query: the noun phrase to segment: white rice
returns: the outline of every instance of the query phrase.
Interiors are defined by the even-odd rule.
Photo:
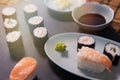
[[[47,29],[44,27],[38,27],[34,29],[33,33],[35,37],[40,38],[44,38],[47,34]]]
[[[77,60],[78,68],[90,71],[90,72],[99,73],[103,72],[105,70],[105,66],[104,66],[100,64],[95,63],[93,62],[87,61],[83,59],[82,58],[78,53],[77,56]]]
[[[86,3],[86,0],[48,0],[47,4],[53,9],[61,11],[70,11],[74,9],[74,8],[83,4]]]
[[[16,27],[17,25],[17,20],[10,18],[5,18],[4,23],[4,27],[5,27],[9,29],[10,27],[10,29]]]
[[[90,45],[95,43],[95,39],[94,41],[93,37],[87,36],[81,36],[78,41],[78,43],[86,45]]]
[[[112,65],[112,63],[110,59],[106,56],[104,54],[100,53],[92,48],[86,47],[82,47],[79,51],[76,56],[77,58],[77,60],[78,68],[83,69],[90,71],[94,73],[100,73],[104,71],[104,70],[108,70],[109,71],[111,69]]]
[[[7,7],[2,10],[2,14],[5,16],[11,16],[15,14],[16,13],[16,9],[12,7]]]
[[[74,3],[70,0],[55,0],[54,3],[57,8],[63,10],[67,8],[70,8],[73,4]]]
[[[39,16],[33,16],[35,17],[31,17],[28,21],[29,24],[34,25],[38,25],[39,26],[43,21],[43,17]]]
[[[21,36],[21,32],[17,31],[13,31],[13,32],[8,33],[6,37],[7,42],[13,42],[17,41],[20,37]]]
[[[37,11],[38,9],[36,5],[32,4],[29,4],[24,7],[24,11],[28,13],[33,13]]]
[[[116,54],[117,55],[120,56],[120,48],[117,46],[113,44],[110,43],[106,45],[105,48],[106,52],[109,53],[110,53],[114,58]],[[116,51],[113,50],[114,48],[115,50]],[[111,49],[112,49],[112,50],[111,51]]]

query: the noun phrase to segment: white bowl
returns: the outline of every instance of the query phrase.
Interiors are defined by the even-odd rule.
[[[89,2],[87,3],[86,3],[80,6],[75,8],[72,12],[72,17],[75,22],[79,25],[81,29],[83,29],[87,31],[96,31],[101,30],[108,26],[108,24],[109,26],[114,17],[114,12],[110,7],[106,5],[102,5],[98,3],[94,2]],[[102,15],[105,19],[106,21],[106,23],[98,25],[89,25],[81,23],[78,21],[80,17],[86,14],[88,14],[89,13],[94,13]]]
[[[57,8],[56,4],[55,3],[56,0],[44,0],[44,2],[48,8],[54,11],[62,13],[67,13],[71,12],[74,8],[83,4],[86,3],[86,0],[70,0],[72,1],[72,5],[70,7],[63,9],[61,9]],[[59,5],[58,6],[59,8]]]

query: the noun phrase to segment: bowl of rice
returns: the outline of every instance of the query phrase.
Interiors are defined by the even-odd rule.
[[[44,0],[44,2],[49,9],[56,12],[65,13],[71,12],[74,8],[83,4],[87,1],[85,0]]]

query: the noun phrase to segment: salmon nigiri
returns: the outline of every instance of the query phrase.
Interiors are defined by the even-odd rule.
[[[28,80],[30,77],[34,72],[37,66],[37,62],[34,58],[30,57],[25,57],[22,59],[15,65],[10,74],[10,80]]]

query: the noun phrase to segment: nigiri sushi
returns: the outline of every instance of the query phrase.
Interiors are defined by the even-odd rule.
[[[36,60],[34,58],[30,57],[25,57],[21,59],[14,67],[10,73],[10,80],[31,80],[34,78],[31,78],[33,73],[35,72],[38,64]],[[33,75],[33,77],[34,77],[34,76]]]
[[[94,73],[100,73],[104,71],[105,70],[106,70],[110,71],[112,67],[112,63],[110,59],[105,55],[99,52],[92,48],[86,47],[82,47],[77,54],[77,60],[78,68],[83,69],[90,71]]]

